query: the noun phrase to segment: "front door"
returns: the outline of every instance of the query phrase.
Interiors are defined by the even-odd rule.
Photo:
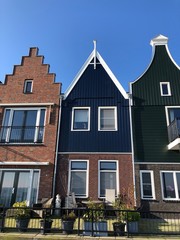
[[[36,201],[37,195],[38,185],[39,171],[31,170],[15,170],[17,171],[11,170],[1,170],[0,173],[0,204],[2,204],[6,207],[9,207],[13,205],[13,203],[22,201],[27,200],[30,204]]]

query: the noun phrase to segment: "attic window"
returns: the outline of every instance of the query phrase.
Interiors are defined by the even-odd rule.
[[[168,82],[160,82],[160,86],[161,96],[171,96],[171,94],[170,83]]]
[[[32,82],[34,81],[30,80],[25,80],[24,89],[24,93],[32,93]]]
[[[74,131],[89,131],[90,129],[90,108],[88,107],[77,107],[76,109],[76,107],[72,109],[72,121],[71,130]]]

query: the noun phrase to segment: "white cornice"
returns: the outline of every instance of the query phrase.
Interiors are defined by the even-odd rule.
[[[45,166],[51,164],[48,162],[31,162],[33,161],[29,162],[20,162],[16,161],[18,162],[14,161],[0,161],[0,165],[27,165],[25,166],[30,165],[42,166],[40,165],[44,166],[45,164]]]
[[[157,45],[166,45],[168,42],[168,38],[160,34],[161,35],[159,35],[151,40],[150,43],[150,45],[154,46]]]
[[[49,106],[54,105],[54,103],[0,103],[0,106]]]

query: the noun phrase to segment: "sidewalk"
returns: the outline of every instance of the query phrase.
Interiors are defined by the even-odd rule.
[[[139,240],[155,240],[159,239],[168,240],[170,239],[175,240],[180,239],[180,235],[170,236],[158,236],[160,235],[154,236],[137,236],[131,237],[131,236],[128,238],[124,236],[113,237],[96,237],[84,236],[72,235],[54,234],[49,234],[45,235],[34,233],[9,233],[5,232],[7,233],[0,233],[0,239],[9,240],[18,240],[16,239],[23,240],[27,239],[40,240],[59,240],[64,239],[73,240],[77,239],[84,240],[90,240],[94,239],[99,240]]]

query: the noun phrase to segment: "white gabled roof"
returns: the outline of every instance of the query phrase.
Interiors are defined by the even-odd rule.
[[[96,60],[96,56],[100,63],[106,71],[107,73],[114,83],[125,99],[128,99],[128,95],[120,83],[110,69],[101,56],[96,50],[96,46],[82,67],[71,83],[70,85],[64,94],[64,98],[65,100],[70,93],[82,75],[90,63],[93,59],[94,57],[95,59]],[[94,67],[95,69],[96,62],[95,62],[94,63]],[[96,69],[95,70],[96,72]]]

